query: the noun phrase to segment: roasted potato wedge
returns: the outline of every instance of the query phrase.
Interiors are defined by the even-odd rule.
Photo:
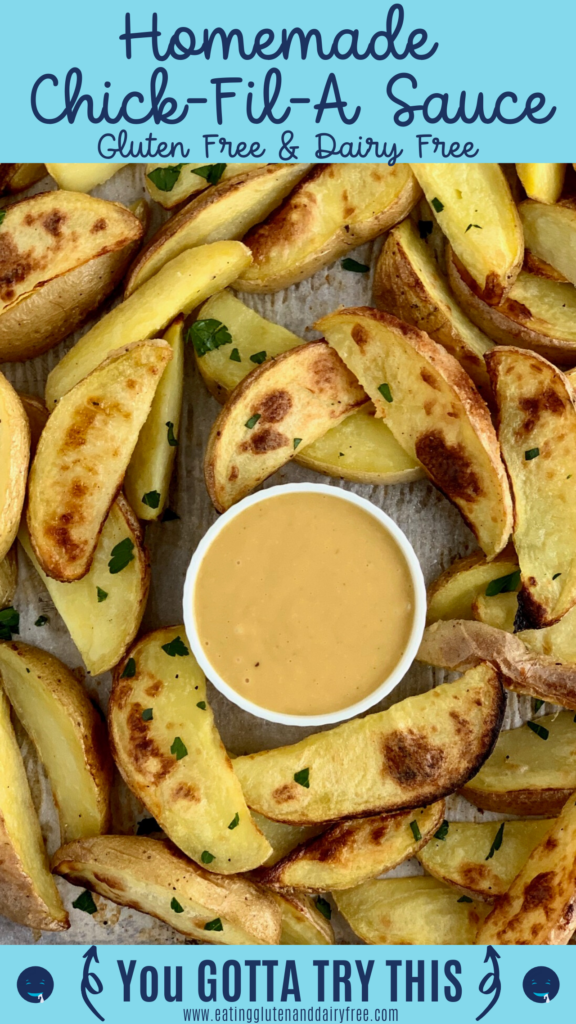
[[[255,823],[273,849],[263,865],[267,867],[272,866],[285,857],[294,849],[325,830],[323,825],[299,826],[273,821],[253,811],[252,816]]]
[[[30,472],[27,515],[27,524],[33,550],[43,571],[54,579],[68,583],[81,578],[89,571],[104,522],[119,489],[164,369],[172,357],[171,346],[162,340],[148,340],[131,345],[113,354],[62,398],[51,415],[42,434]]]
[[[535,723],[527,723],[520,727],[502,732],[492,754],[473,781],[463,787],[463,794],[478,807],[498,812],[522,815],[554,815],[559,813],[569,796],[576,788],[576,729],[573,712],[564,712],[538,717]],[[535,725],[548,733],[546,738],[534,731],[530,726]]]
[[[369,944],[398,945],[472,945],[479,925],[488,912],[488,907],[480,903],[460,902],[456,892],[433,878],[415,876],[411,877],[369,881],[356,888],[336,895],[335,900],[339,910],[359,937]]]
[[[428,606],[427,615],[428,624],[441,620],[473,619],[473,605],[478,596],[485,593],[488,586],[496,580],[501,580],[506,586],[510,586],[516,581],[508,579],[505,584],[503,580],[518,571],[518,559],[512,547],[508,546],[489,562],[481,552],[477,552],[453,562],[428,588],[427,597]]]
[[[551,824],[547,833],[533,850],[506,893],[499,900],[479,929],[476,944],[545,945],[559,945],[568,943],[574,932],[574,912],[576,905],[576,819],[575,794],[571,793],[557,820]]]
[[[291,888],[310,893],[349,889],[389,871],[421,850],[441,825],[444,817],[444,802],[440,801],[426,808],[420,808],[396,815],[381,815],[337,823],[317,838],[308,841],[272,867],[263,868],[258,871],[258,880],[270,888],[282,890]]]
[[[50,163],[45,165],[47,170],[60,189],[76,192],[89,193],[95,188],[107,181],[121,169],[127,165],[126,163],[105,161],[98,163],[64,164]]]
[[[405,217],[419,199],[421,191],[407,164],[341,164],[316,165],[280,207],[263,222],[252,229],[243,239],[253,254],[253,264],[243,272],[234,287],[245,292],[274,292],[301,281],[358,246],[382,234]]]
[[[296,452],[321,436],[367,402],[364,391],[336,353],[324,341],[314,341],[291,350],[254,369],[233,392],[213,425],[205,454],[205,480],[210,497],[218,511],[224,511],[247,494],[283,465],[295,456]]]
[[[130,295],[159,271],[168,262],[190,248],[225,239],[239,239],[253,226],[269,215],[282,201],[310,168],[310,164],[268,164],[258,169],[232,178],[206,191],[187,205],[167,222],[138,256],[132,267],[125,285],[125,298]]]
[[[365,307],[341,310],[324,317],[315,324],[357,378],[375,405],[377,416],[384,418],[396,439],[409,455],[418,460],[430,478],[461,512],[486,554],[492,558],[506,546],[512,525],[512,501],[495,431],[487,408],[468,376],[453,356],[426,334],[386,313]]]
[[[146,166],[145,183],[151,198],[167,209],[172,209],[196,193],[207,189],[210,183],[207,179],[207,173],[210,167],[216,168],[218,165],[192,163],[174,164],[151,163]],[[217,183],[226,181],[233,177],[259,169],[267,165],[256,163],[235,163],[221,165],[224,169]],[[169,169],[169,174],[154,174]],[[206,173],[197,174],[199,169]]]
[[[483,355],[493,348],[493,342],[467,318],[454,300],[446,281],[440,272],[432,249],[420,236],[418,227],[408,218],[390,232],[377,262],[374,278],[374,300],[377,307],[426,332],[431,338],[444,346],[460,363],[486,398],[490,397],[490,387]]]
[[[576,284],[576,203],[568,201],[553,205],[547,205],[527,199],[518,207],[523,229],[526,248],[532,256],[550,266],[571,284]]]
[[[477,284],[481,296],[488,303],[495,304],[500,303],[510,289],[522,267],[524,254],[522,224],[506,178],[499,164],[474,163],[458,164],[413,164],[412,168],[441,227],[459,259]]]
[[[142,224],[136,215],[122,205],[71,192],[51,192],[39,194],[8,207],[0,227],[0,243],[8,254],[3,265],[4,284],[0,287],[0,361],[22,360],[37,356],[51,348],[79,326],[113,289],[125,270],[143,233]],[[22,253],[26,253],[25,273],[18,262]]]
[[[245,878],[212,874],[192,863],[170,841],[130,836],[101,836],[68,844],[57,851],[52,860],[52,870],[74,884],[85,886],[118,904],[128,906],[162,920],[187,937],[206,943],[225,945],[279,944],[281,929],[281,913],[273,898]]]
[[[0,745],[2,752],[0,777],[0,913],[11,921],[44,931],[59,931],[69,928],[69,920],[49,868],[48,861],[22,758],[10,719],[10,707],[4,692],[0,690]]]
[[[564,283],[531,273],[521,271],[508,294],[500,304],[491,306],[482,300],[475,292],[472,281],[449,249],[447,263],[450,284],[460,306],[473,323],[489,337],[500,344],[516,346],[534,351],[560,366],[568,367],[576,365],[576,289],[570,283]]]
[[[18,578],[18,567],[16,549],[15,544],[6,554],[2,561],[0,561],[0,609],[12,606]]]
[[[465,674],[458,682],[440,686],[434,690],[402,701],[385,711],[349,721],[329,731],[312,735],[296,744],[237,758],[233,764],[249,806],[272,819],[300,824],[337,821],[344,818],[360,817],[416,807],[437,801],[463,784],[459,779],[470,779],[492,751],[502,721],[505,699],[497,674],[486,664]],[[296,781],[295,776],[308,769],[308,787]]]
[[[3,561],[12,545],[17,533],[25,497],[26,482],[30,451],[30,430],[28,420],[22,404],[17,394],[4,375],[0,373],[0,562]]]
[[[516,163],[516,170],[528,197],[541,203],[554,204],[558,202],[562,193],[566,171],[566,164],[560,163]]]
[[[424,869],[440,881],[455,887],[464,894],[481,901],[494,902],[507,891],[517,874],[521,871],[533,850],[551,828],[551,820],[535,820],[472,823],[474,822],[450,822],[443,840],[431,839],[417,855]]]
[[[34,163],[15,163],[11,164],[0,164],[0,195],[6,193],[17,193],[27,189],[45,177],[47,172],[44,164]]]
[[[239,784],[215,726],[212,712],[207,702],[204,675],[188,648],[183,627],[171,627],[154,631],[139,640],[130,651],[130,658],[117,666],[109,708],[109,726],[114,758],[125,780],[175,844],[194,860],[221,874],[231,874],[259,867],[273,850],[250,816]]]
[[[560,661],[566,663],[576,663],[576,609],[573,609],[552,626],[546,628],[523,630],[516,635],[522,640],[530,650],[553,658],[556,665]]]
[[[153,399],[149,414],[141,430],[125,476],[124,487],[129,503],[141,520],[157,520],[162,513],[166,503],[177,447],[168,443],[167,424],[171,423],[174,437],[178,438],[182,406],[184,375],[184,336],[183,331],[184,317],[177,318],[165,334],[163,339],[171,346],[172,358],[164,371]]]
[[[520,603],[534,626],[550,626],[576,604],[576,523],[572,523],[571,510],[576,505],[576,403],[571,383],[560,371],[535,353],[516,348],[498,348],[486,357],[499,413],[498,435],[514,498],[515,507],[513,537],[521,571]]]
[[[518,611],[518,597],[515,591],[488,596],[484,593],[479,594],[475,599],[472,606],[472,617],[479,622],[483,622],[505,632],[513,633]]]
[[[145,609],[150,580],[149,559],[138,520],[123,496],[119,494],[106,517],[89,572],[82,578],[72,583],[63,583],[49,577],[42,571],[34,554],[25,524],[20,525],[19,540],[47,589],[77,648],[89,673],[96,676],[110,670],[119,662],[137,634]],[[114,550],[123,543],[133,557],[119,573],[111,573],[109,565]]]
[[[69,351],[48,376],[46,387],[46,401],[49,408],[113,352],[123,346],[140,341],[164,330],[179,313],[188,313],[212,294],[226,287],[251,260],[250,253],[242,243],[235,241],[224,241],[202,246],[182,254],[164,268],[134,296],[122,303],[105,316]]]
[[[281,911],[282,917],[282,926],[280,944],[285,945],[325,945],[334,943],[334,932],[329,920],[318,908],[312,899],[304,894],[293,892],[283,894],[272,892],[273,897]]]
[[[82,686],[71,672],[54,655],[20,642],[0,643],[0,674],[5,692],[22,725],[32,740],[46,769],[59,816],[62,839],[67,842],[104,833],[109,826],[112,767],[104,724]]]

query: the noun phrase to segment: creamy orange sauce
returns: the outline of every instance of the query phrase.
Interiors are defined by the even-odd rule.
[[[404,652],[414,620],[414,591],[406,559],[394,539],[376,519],[361,508],[335,496],[302,492],[276,496],[248,507],[225,526],[207,550],[198,573],[195,591],[195,612],[197,629],[205,654],[221,678],[245,698],[263,708],[287,714],[324,714],[350,706],[373,692],[391,673]]]

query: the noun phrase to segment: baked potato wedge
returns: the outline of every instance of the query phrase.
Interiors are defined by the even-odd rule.
[[[396,945],[473,945],[476,932],[489,908],[482,903],[460,902],[457,893],[434,878],[413,876],[411,877],[369,881],[354,889],[336,894],[335,899],[338,908],[358,937],[369,944]]]
[[[272,866],[285,857],[297,847],[316,836],[324,830],[324,826],[320,825],[302,826],[288,824],[274,821],[253,811],[252,817],[256,825],[270,844],[272,851],[264,863],[265,867]]]
[[[223,168],[217,183],[225,182],[233,177],[256,170],[267,165],[256,163],[209,164],[188,163],[174,164],[150,163],[146,165],[145,183],[151,198],[167,209],[173,209],[197,192],[207,189],[209,185],[208,177],[211,171],[217,173]]]
[[[162,513],[166,503],[177,447],[168,441],[167,424],[171,423],[174,437],[178,438],[182,407],[184,375],[184,316],[179,316],[165,333],[164,339],[172,350],[172,358],[164,370],[152,402],[149,414],[141,430],[131,459],[127,469],[124,484],[125,493],[132,508],[140,519],[149,521],[158,519]]]
[[[408,218],[391,231],[383,247],[375,269],[373,289],[376,307],[389,313],[427,333],[431,338],[444,346],[460,363],[486,398],[490,397],[490,387],[483,355],[493,348],[493,342],[466,317],[454,299],[446,281],[440,272],[432,249],[420,236],[420,232],[412,219]]]
[[[30,430],[28,420],[22,404],[16,392],[6,378],[0,372],[0,563],[4,560],[15,539],[17,533],[24,502],[30,451]]]
[[[474,619],[473,606],[478,596],[486,593],[486,589],[495,590],[495,586],[489,587],[497,580],[506,588],[513,586],[516,590],[519,584],[514,575],[518,573],[518,559],[510,544],[490,562],[480,551],[455,561],[427,588],[427,623],[431,624],[439,620],[466,619]]]
[[[411,166],[434,212],[437,220],[459,259],[475,282],[482,298],[490,304],[499,304],[510,289],[522,267],[524,254],[522,224],[505,176],[499,164],[468,163],[464,164],[432,164],[420,163]]]
[[[566,172],[566,164],[560,163],[517,163],[515,168],[526,193],[530,199],[547,204],[554,204],[558,202],[561,196]]]
[[[69,920],[48,865],[48,860],[25,769],[10,718],[10,707],[4,691],[0,690],[0,745],[2,752],[0,771],[0,913],[11,921],[44,931],[59,931],[69,928]]]
[[[467,673],[457,682],[440,686],[429,692],[402,700],[387,710],[349,721],[331,730],[311,735],[295,744],[236,758],[232,763],[249,806],[272,819],[299,824],[330,822],[417,807],[439,800],[462,785],[476,773],[493,748],[503,716],[505,697],[496,673],[486,664]]]
[[[276,890],[292,889],[312,893],[350,889],[389,871],[421,850],[442,824],[445,809],[443,800],[429,806],[394,815],[382,815],[341,822],[331,827],[317,838],[312,839],[294,850],[274,866],[260,869],[257,876],[261,883]]]
[[[121,169],[127,165],[126,163],[105,161],[98,163],[64,164],[52,163],[46,164],[46,170],[55,181],[60,189],[76,192],[89,193],[98,186],[103,184],[107,181]]]
[[[0,563],[0,609],[12,606],[13,601],[18,579],[18,567],[16,549],[14,544],[6,554]]]
[[[275,209],[309,170],[311,164],[267,164],[260,168],[232,178],[205,191],[169,220],[152,239],[135,260],[125,284],[125,297],[129,296],[159,271],[168,262],[190,248],[225,239],[240,239],[255,224],[259,223]]]
[[[130,650],[130,657],[117,666],[109,707],[109,727],[113,756],[127,784],[143,803],[172,841],[191,859],[220,874],[233,874],[258,867],[269,857],[272,848],[251,818],[239,784],[215,726],[212,711],[207,701],[204,675],[188,648],[183,626],[157,630],[141,638]]]
[[[111,507],[102,528],[90,569],[83,578],[72,583],[63,583],[47,576],[42,570],[34,554],[25,524],[21,524],[19,540],[46,588],[90,674],[96,676],[112,669],[121,659],[137,634],[145,610],[150,580],[149,559],[139,522],[121,492]],[[113,553],[122,545],[132,557],[120,572],[111,573],[110,564]]]
[[[576,203],[570,200],[554,205],[549,205],[531,200],[525,200],[518,208],[521,219],[526,248],[532,256],[546,264],[572,284],[576,284]]]
[[[273,897],[242,877],[217,875],[207,872],[190,861],[168,840],[129,836],[102,836],[69,843],[58,850],[52,859],[52,871],[64,877],[73,884],[85,886],[118,904],[128,906],[162,920],[187,937],[201,942],[222,945],[246,945],[279,944],[281,928],[281,913]]]
[[[516,592],[507,592],[488,596],[484,593],[479,594],[472,603],[472,616],[474,620],[485,623],[505,632],[513,633],[518,613],[518,597]]]
[[[523,815],[557,815],[568,798],[576,788],[576,728],[573,711],[563,711],[552,715],[539,716],[536,721],[501,733],[493,752],[474,780],[464,786],[463,795],[479,808],[498,812]]]
[[[35,357],[47,351],[76,329],[113,289],[123,274],[143,234],[142,225],[138,217],[124,206],[78,193],[58,191],[38,194],[8,207],[0,227],[0,244],[6,253],[0,290],[0,361],[16,361]]]
[[[10,164],[0,164],[0,194],[7,193],[16,193],[27,189],[42,179],[47,173],[45,165],[37,163],[14,163]]]
[[[576,604],[576,522],[572,522],[571,509],[576,506],[576,432],[576,402],[571,384],[562,372],[537,354],[519,348],[501,348],[495,350],[486,357],[498,409],[498,435],[512,490],[515,505],[513,537],[521,572],[521,586],[519,601],[534,626],[547,626],[557,621]]]
[[[315,324],[359,381],[374,404],[377,416],[382,417],[403,449],[420,463],[432,482],[455,504],[474,533],[480,546],[490,558],[505,548],[512,526],[512,501],[495,431],[487,408],[468,376],[454,357],[426,334],[384,312],[364,307],[340,310],[322,318]]]
[[[62,398],[50,416],[42,434],[30,472],[28,495],[27,524],[33,549],[40,566],[47,575],[64,582],[79,580],[89,571],[104,522],[119,489],[163,372],[172,357],[171,346],[162,340],[149,340],[132,344],[113,354]]]
[[[243,239],[253,254],[253,262],[240,277],[233,287],[246,292],[274,292],[300,282],[358,246],[375,238],[406,217],[421,195],[421,191],[408,164],[340,164],[316,164],[283,203],[262,223],[253,228]]]
[[[141,341],[163,331],[179,313],[188,313],[212,294],[226,287],[251,260],[250,253],[242,243],[235,241],[222,241],[186,252],[168,264],[136,294],[112,310],[84,335],[48,375],[46,386],[46,402],[49,409],[70,389],[93,370],[114,351],[124,346]]]
[[[549,829],[532,851],[506,893],[499,900],[479,929],[476,944],[543,945],[560,945],[568,943],[574,932],[574,913],[576,906],[576,817],[575,796],[572,792],[556,821],[549,823]]]
[[[492,903],[507,892],[514,879],[524,866],[533,849],[537,846],[550,829],[552,822],[548,819],[498,822],[450,822],[443,840],[432,838],[416,856],[427,872],[440,881],[454,887],[471,898]]]
[[[107,832],[110,820],[110,792],[112,777],[112,763],[108,748],[105,726],[83,687],[65,665],[50,653],[17,641],[0,643],[0,674],[4,690],[20,722],[32,740],[48,775],[60,822],[61,837],[66,842]]]
[[[209,437],[204,464],[206,485],[211,499],[218,511],[223,511],[245,496],[284,464],[295,457],[296,452],[321,436],[367,402],[363,389],[335,352],[323,341],[314,341],[291,350],[257,367],[236,387],[215,421]]]
[[[330,921],[311,898],[302,893],[292,892],[282,893],[270,892],[282,914],[282,922],[280,944],[285,945],[326,945],[335,943],[334,932]]]

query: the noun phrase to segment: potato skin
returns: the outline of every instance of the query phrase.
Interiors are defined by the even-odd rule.
[[[18,576],[17,549],[16,545],[13,545],[0,563],[0,609],[11,606],[16,589]]]
[[[30,427],[24,408],[15,390],[1,372],[0,374],[0,562],[4,559],[16,536],[24,503],[30,451]]]

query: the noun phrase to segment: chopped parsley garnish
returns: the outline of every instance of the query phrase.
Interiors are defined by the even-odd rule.
[[[199,709],[204,710],[206,710],[207,705],[205,701],[198,701],[196,705]]]
[[[230,830],[234,830],[239,824],[240,818],[239,819],[239,814],[237,811],[234,817],[228,826],[229,831]]]
[[[493,858],[494,854],[501,848],[503,837],[505,822],[503,822],[500,826],[497,832],[488,854],[484,860],[489,860]]]
[[[456,901],[459,903],[472,903],[473,901],[469,896],[463,895]]]
[[[439,828],[435,834],[434,832],[434,838],[441,841],[445,841],[449,830],[449,822],[446,820],[444,820]]]
[[[393,403],[393,399],[390,388],[388,383],[382,383],[378,388],[378,390],[387,403]]]
[[[167,429],[167,441],[170,447],[177,447],[179,443],[174,433],[174,426],[173,422],[167,421],[165,425]]]
[[[293,441],[293,446],[294,450],[296,450],[300,444],[302,440],[302,438],[294,438]]]
[[[123,671],[120,678],[133,678],[136,673],[136,664],[135,659],[131,657],[127,661]]]
[[[91,915],[97,912],[97,907],[93,898],[92,893],[86,890],[71,904],[74,908]]]
[[[136,834],[140,836],[144,836],[161,830],[156,820],[152,816],[141,820],[138,824]]]
[[[563,573],[559,572],[555,574],[554,574],[552,578],[553,581],[560,577],[562,574]]]
[[[98,586],[97,587],[97,597],[98,603],[102,603],[104,601],[108,598],[108,593]]]
[[[342,269],[351,272],[364,274],[369,272],[369,266],[361,263],[351,258],[346,258],[341,260],[341,265]]]
[[[481,225],[471,223],[467,226],[465,234],[466,233],[472,228],[476,228],[482,230],[482,226],[479,226]]]
[[[211,931],[215,931],[219,932],[223,931],[223,926],[220,918],[217,918],[205,924],[204,930]]]
[[[241,362],[241,357],[238,348],[234,348],[231,353],[229,357],[230,361]]]
[[[250,361],[256,364],[260,365],[266,360],[267,354],[265,350],[263,350],[254,354],[250,356]]]
[[[147,506],[153,509],[158,509],[160,502],[160,493],[154,490],[143,495],[142,499],[142,503]]]
[[[35,622],[35,626],[37,627],[41,627],[48,623],[49,619],[46,615],[42,615],[38,617],[38,618]]]
[[[432,233],[433,229],[433,221],[428,221],[420,220],[418,223],[419,234],[421,239],[425,239]]]
[[[438,214],[444,210],[444,204],[436,197],[431,200],[431,205]]]
[[[162,645],[162,649],[168,656],[173,657],[179,656],[181,657],[188,656],[190,652],[179,635],[167,644]]]
[[[535,722],[529,720],[526,724],[537,736],[543,740],[547,740],[549,736],[549,730]]]
[[[524,452],[525,461],[530,461],[536,458],[540,455],[540,449],[537,447],[535,447]]]
[[[414,837],[415,841],[420,841],[422,838],[421,832],[419,828],[418,823],[414,820],[410,822],[410,828]]]
[[[484,594],[489,597],[504,593],[515,592],[520,583],[521,573],[519,568],[511,573],[493,580],[488,583]]]
[[[19,632],[19,614],[12,606],[4,609],[0,610],[0,640],[10,640],[13,634]]]
[[[171,908],[174,912],[178,914],[183,913],[184,909],[175,897],[173,897],[170,904]]]
[[[180,760],[187,756],[188,751],[185,745],[179,736],[176,736],[170,748],[170,752],[176,757],[176,760]]]
[[[178,514],[171,509],[167,507],[162,514],[161,519],[161,523],[172,521],[179,520],[180,518]]]
[[[148,178],[160,192],[171,192],[180,176],[181,171],[184,164],[171,165],[157,168],[147,175]]]
[[[146,708],[148,709],[144,709],[141,716],[143,721],[149,721],[153,720],[153,708]]]
[[[251,429],[254,427],[261,417],[261,414],[255,413],[246,421],[245,426],[246,428]]]
[[[304,788],[309,788],[310,785],[309,780],[309,775],[310,769],[306,768],[295,773],[293,777],[296,783]]]
[[[6,211],[2,210],[1,212],[0,210],[0,225],[2,225],[6,215]]]
[[[188,331],[187,338],[188,342],[192,341],[196,353],[198,357],[202,357],[211,351],[216,351],[219,347],[232,343],[232,337],[228,329],[221,321],[214,319],[202,319],[194,322]]]
[[[203,178],[211,185],[217,184],[221,178],[227,166],[227,163],[219,163],[215,164],[207,165],[191,170],[192,173]]]
[[[215,860],[215,855],[213,855],[208,851],[206,850],[201,853],[201,862],[204,864],[209,864]]]
[[[117,574],[127,567],[130,562],[134,559],[134,544],[131,538],[127,537],[116,545],[111,552],[111,557],[108,564],[110,574]]]
[[[535,713],[539,711],[545,702],[541,699],[537,699],[536,698],[534,707]]]
[[[322,897],[318,897],[315,902],[316,907],[321,914],[328,920],[331,920],[332,913],[332,909],[328,901]]]

